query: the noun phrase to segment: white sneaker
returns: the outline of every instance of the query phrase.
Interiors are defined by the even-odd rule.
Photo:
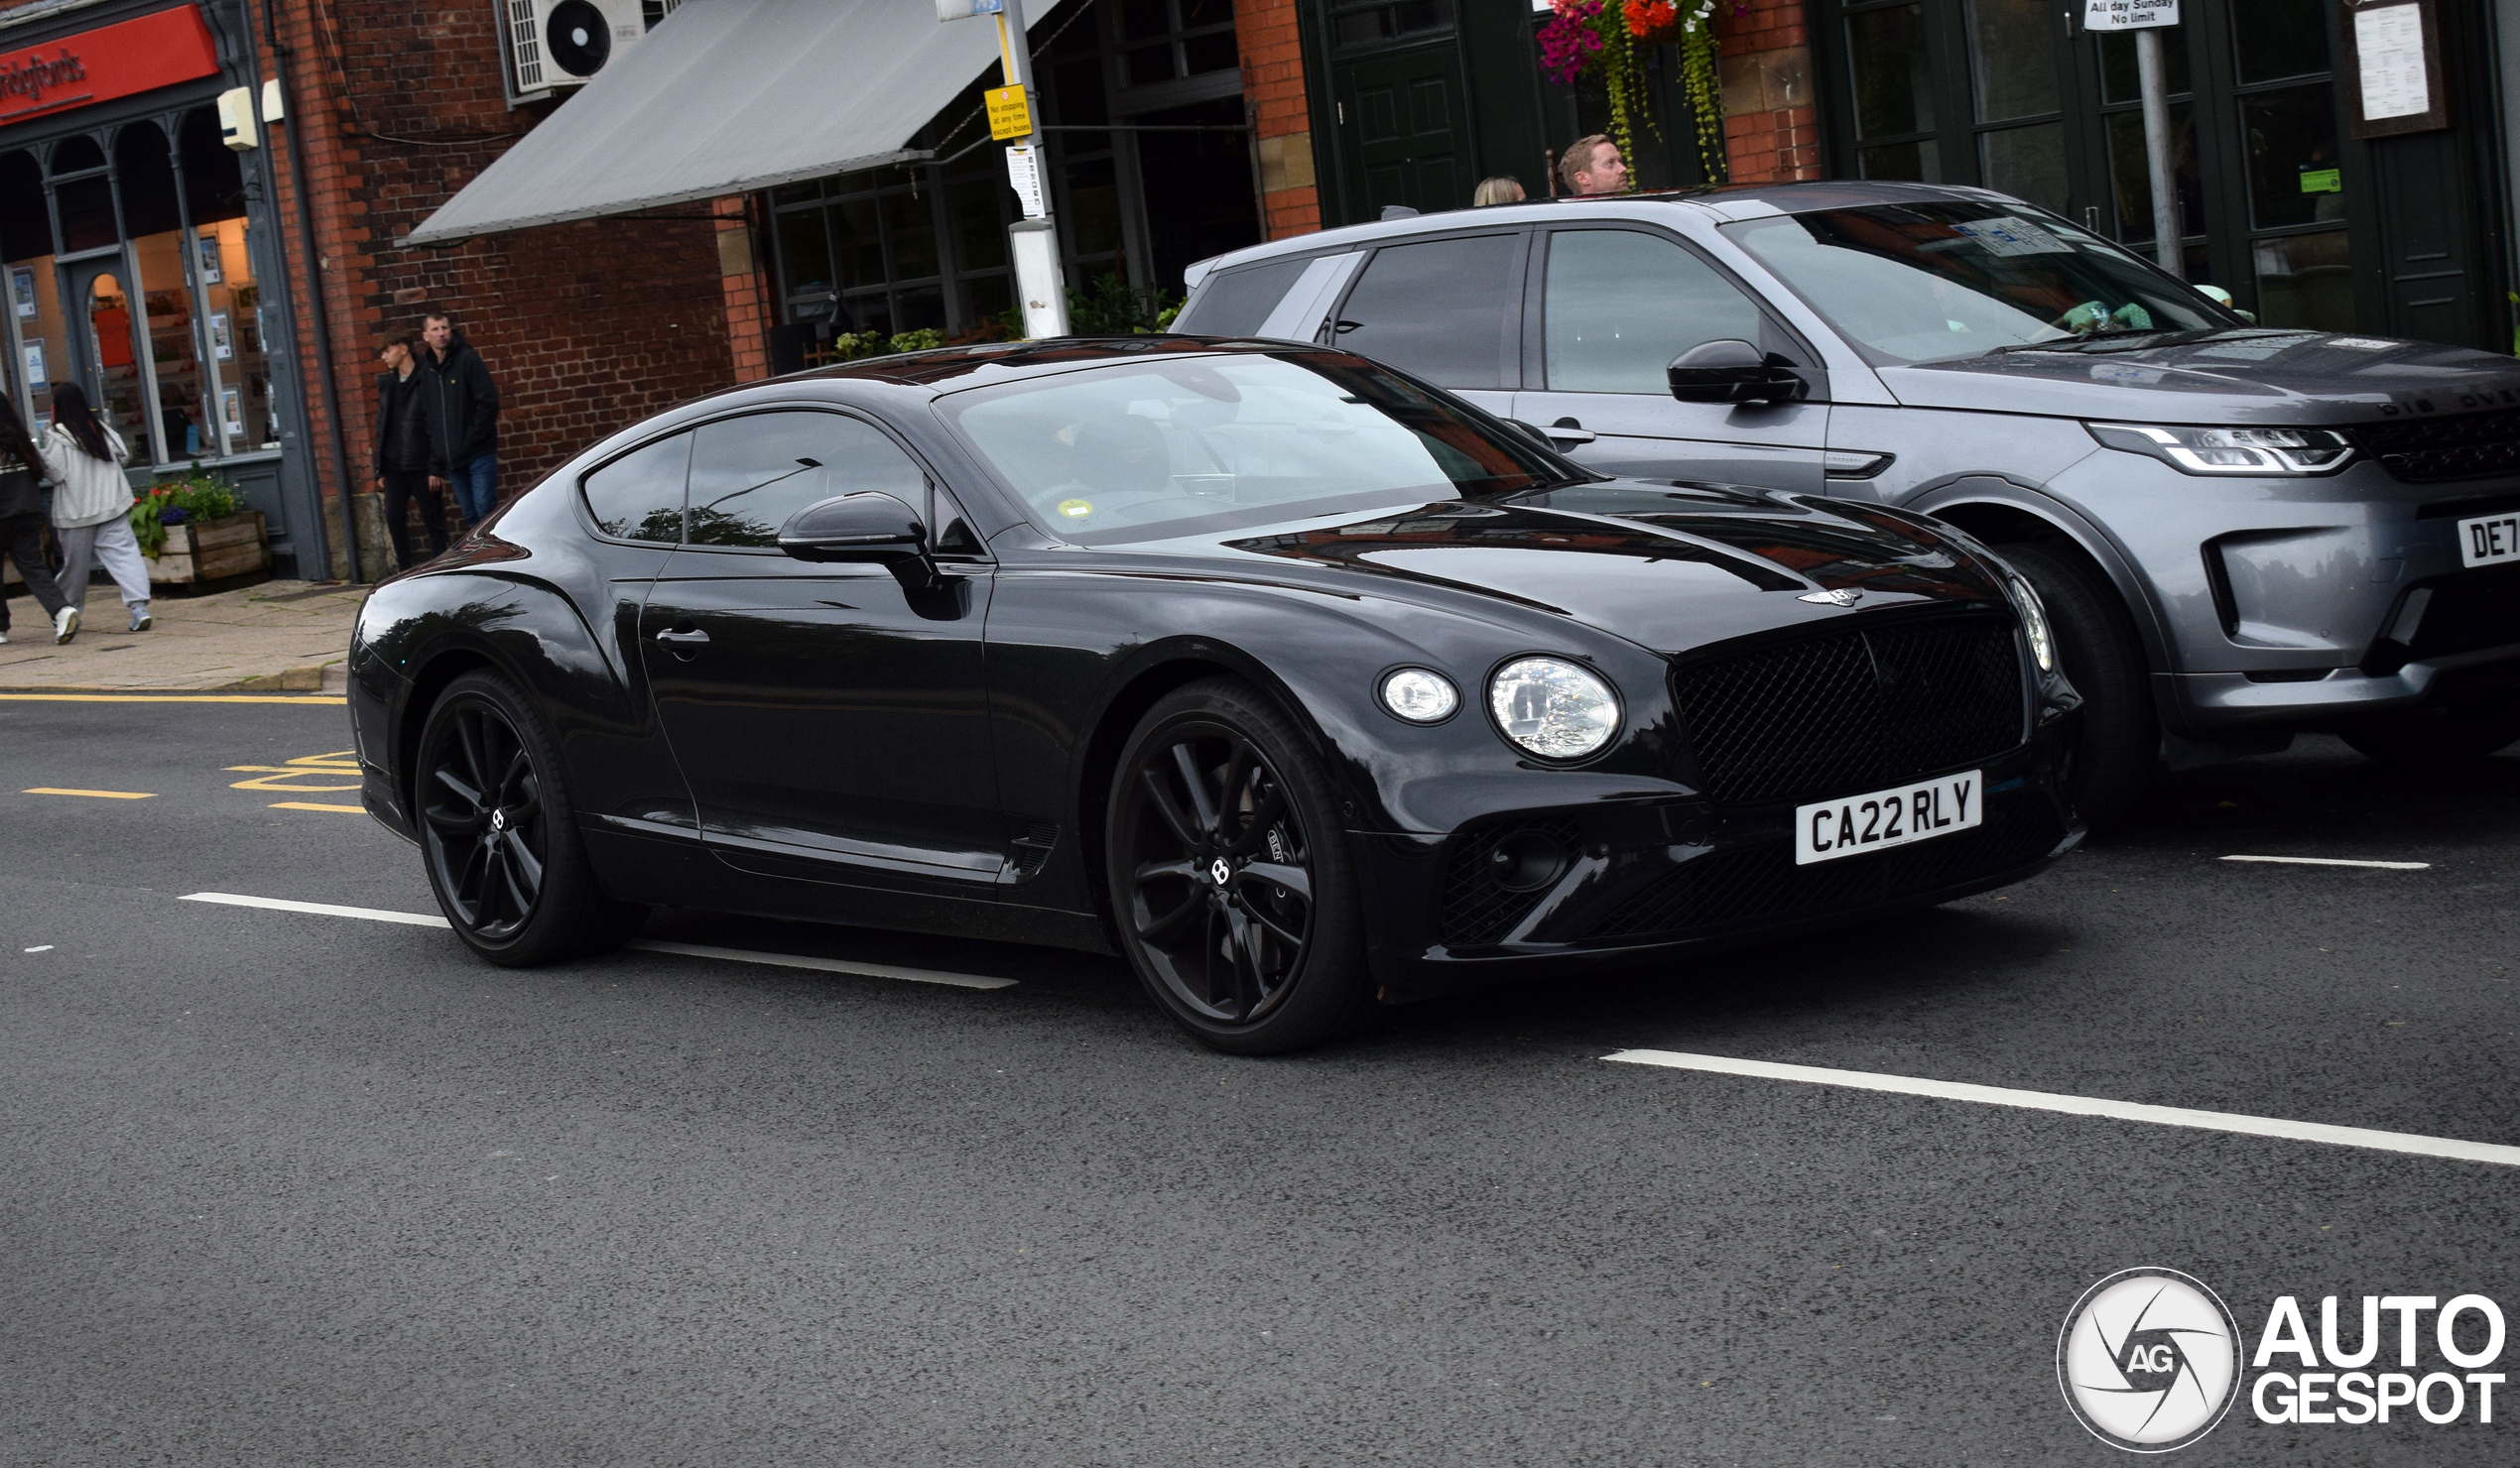
[[[81,626],[81,613],[78,607],[65,605],[55,615],[54,624],[57,645],[67,644],[75,635]]]
[[[0,645],[4,645],[8,643],[9,639],[5,630],[0,628]]]
[[[131,605],[129,632],[136,633],[148,631],[153,624],[153,618],[148,609],[148,603],[142,602]]]

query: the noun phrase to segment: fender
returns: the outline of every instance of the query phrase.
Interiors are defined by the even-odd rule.
[[[2046,492],[1999,473],[1977,471],[1947,476],[1901,502],[1898,508],[1951,520],[1965,530],[1965,511],[1972,506],[1996,506],[2030,515],[2081,549],[2104,572],[2133,617],[2149,665],[2157,673],[2177,668],[2166,615],[2145,580],[2135,573],[2133,559],[2115,538],[2103,528]]]

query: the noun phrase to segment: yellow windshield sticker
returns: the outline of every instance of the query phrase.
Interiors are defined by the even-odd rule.
[[[1093,508],[1089,501],[1082,499],[1069,499],[1060,503],[1057,508],[1062,515],[1075,519],[1085,518],[1091,515]]]

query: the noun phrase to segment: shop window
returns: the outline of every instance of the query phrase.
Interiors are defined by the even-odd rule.
[[[2117,240],[2129,243],[2151,242],[2155,236],[2149,158],[2140,109],[2110,113],[2105,120]],[[2201,178],[2193,104],[2183,101],[2170,106],[2173,173],[2181,196],[2183,232],[2196,235],[2205,229],[2203,183]]]
[[[1980,122],[2010,121],[2057,113],[2062,105],[2055,40],[2055,8],[2045,0],[1971,0],[1966,9],[1977,117]]]
[[[2351,332],[2356,316],[2348,236],[2342,228],[2260,239],[2251,248],[2262,325]]]
[[[65,139],[56,146],[50,164],[50,173],[55,179],[106,166],[102,146],[91,138],[81,135]]]
[[[214,110],[205,106],[186,114],[178,133],[183,162],[182,179],[187,212],[193,225],[246,217],[241,156],[224,146]]]
[[[1328,29],[1332,47],[1343,50],[1373,47],[1389,43],[1410,42],[1448,33],[1454,27],[1450,0],[1399,0],[1393,3],[1354,8],[1339,7],[1330,12]]]
[[[2335,110],[2331,85],[2323,81],[2307,85],[2245,95],[2239,101],[2253,227],[2268,228],[2341,220],[2346,214],[2335,134]]]
[[[1137,86],[1237,67],[1238,63],[1231,0],[1121,0],[1118,24],[1119,37],[1123,46],[1124,85]]]
[[[1549,391],[1669,395],[1667,368],[1675,358],[1706,341],[1724,339],[1758,342],[1763,337],[1761,312],[1738,289],[1694,254],[1666,238],[1628,230],[1561,230],[1550,238],[1544,312]]]
[[[120,236],[115,216],[111,183],[101,175],[56,184],[54,190],[63,253],[75,253],[114,245]]]
[[[2062,122],[1986,131],[1980,135],[1982,185],[2064,214],[2069,208],[2070,186],[2063,126]]]
[[[2139,103],[2141,93],[2134,32],[2097,33],[2102,99],[2105,104]],[[2184,25],[2159,29],[2163,44],[2166,94],[2176,97],[2191,92],[2187,30]]]
[[[1857,138],[1871,144],[1858,150],[1861,177],[1939,182],[1941,175],[1938,142],[1928,137],[1898,141],[1898,135],[1931,132],[1936,126],[1935,92],[1927,31],[1921,4],[1907,4],[1857,13],[1846,18]]]
[[[2230,18],[2238,80],[2245,85],[2328,73],[2331,67],[2327,29],[2319,0],[2230,0]]]

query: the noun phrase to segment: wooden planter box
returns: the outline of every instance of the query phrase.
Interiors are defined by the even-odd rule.
[[[161,554],[149,562],[152,583],[192,583],[212,581],[269,568],[271,559],[264,517],[260,512],[243,512],[220,519],[166,527],[167,537]]]

